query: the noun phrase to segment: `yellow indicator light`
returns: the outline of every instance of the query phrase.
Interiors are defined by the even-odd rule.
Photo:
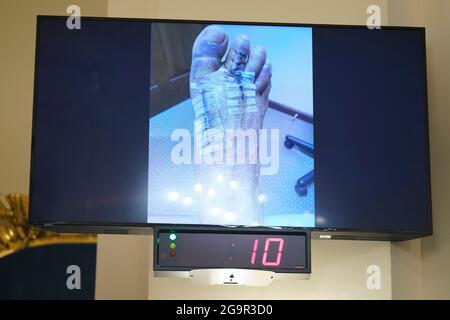
[[[176,244],[174,243],[170,243],[169,247],[172,249],[175,249],[176,248]]]

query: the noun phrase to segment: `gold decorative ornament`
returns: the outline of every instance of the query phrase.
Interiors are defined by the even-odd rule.
[[[96,243],[97,239],[96,235],[66,234],[60,234],[34,227],[28,225],[28,218],[29,198],[27,195],[15,194],[10,194],[6,196],[0,196],[0,258],[4,257],[23,249],[55,244],[67,244]]]

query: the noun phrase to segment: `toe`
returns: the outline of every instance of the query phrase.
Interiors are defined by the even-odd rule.
[[[252,49],[250,53],[248,61],[245,67],[245,71],[249,72],[253,72],[255,74],[255,78],[257,78],[262,68],[266,61],[266,52],[264,48],[262,47],[257,47],[253,49]]]
[[[269,81],[269,82],[265,89],[264,90],[263,92],[262,90],[261,96],[265,98],[266,99],[268,99],[271,88],[271,81]]]
[[[270,83],[272,72],[272,67],[270,63],[271,62],[266,62],[263,66],[258,76],[257,77],[255,82],[256,88],[257,93],[262,94],[268,87]],[[270,92],[270,87],[269,90]]]
[[[195,41],[193,46],[191,70],[191,78],[196,78],[204,76],[219,69],[221,65],[222,58],[226,51],[228,44],[228,37],[225,31],[222,28],[212,25],[205,28],[198,36]]]
[[[245,67],[246,62],[247,62],[250,51],[250,40],[247,35],[240,34],[236,36],[236,37],[231,45],[226,59],[225,67],[231,75],[239,71],[243,71]]]

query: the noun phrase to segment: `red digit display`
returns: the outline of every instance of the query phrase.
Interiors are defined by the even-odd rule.
[[[253,265],[255,262],[257,249],[259,241],[258,239],[255,239],[253,247],[253,250],[251,258],[251,264]]]
[[[284,239],[282,238],[267,238],[265,242],[264,252],[262,260],[262,265],[265,266],[273,266],[275,267],[280,265],[282,254],[284,243]],[[271,242],[277,242],[278,244],[278,251],[276,261],[272,261],[272,262],[267,261],[268,252],[270,245]],[[253,249],[250,262],[253,266],[255,263],[256,255],[258,247],[259,241],[259,239],[254,239]]]
[[[262,265],[265,266],[279,266],[281,259],[283,249],[284,241],[282,238],[267,238],[265,244],[264,253],[262,261]],[[269,262],[267,261],[267,257],[269,246],[271,242],[278,242],[278,251],[277,258],[275,262]]]
[[[246,231],[224,231],[220,230],[216,233],[210,232],[200,232],[176,230],[176,235],[176,240],[170,238],[170,234],[175,234],[173,230],[158,233],[157,250],[158,254],[157,259],[158,266],[162,268],[177,268],[181,270],[190,270],[204,268],[217,268],[269,270],[277,272],[294,272],[303,273],[307,265],[307,235],[301,232],[264,230],[252,232]]]

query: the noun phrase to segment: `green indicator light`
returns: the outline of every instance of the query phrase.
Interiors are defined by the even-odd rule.
[[[176,240],[176,236],[173,232],[172,234],[170,234],[169,238],[171,238],[169,239],[173,241]]]
[[[175,249],[176,248],[176,244],[174,243],[170,243],[169,247],[172,249]]]

